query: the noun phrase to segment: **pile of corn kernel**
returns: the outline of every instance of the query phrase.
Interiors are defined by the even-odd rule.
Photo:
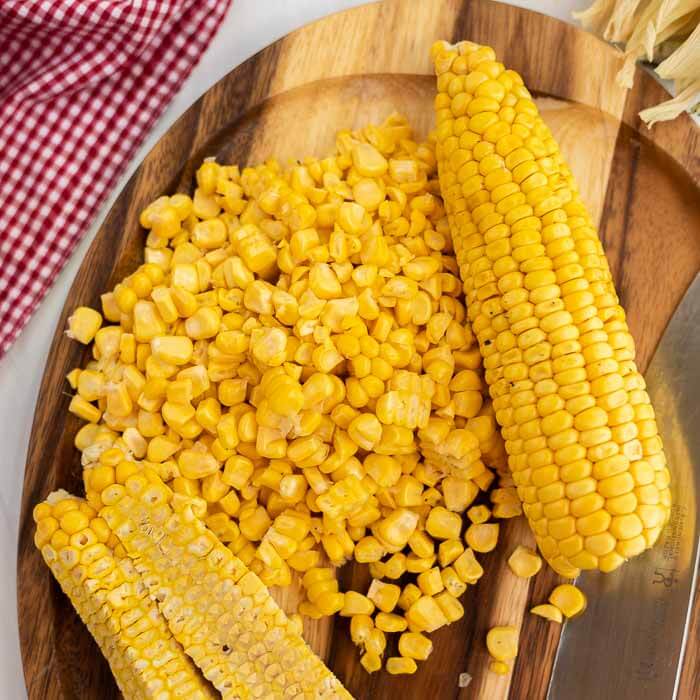
[[[287,586],[297,571],[306,594],[298,613],[314,618],[337,613],[350,618],[351,639],[362,649],[361,663],[368,672],[411,673],[433,650],[428,634],[464,615],[459,596],[484,573],[475,555],[495,548],[501,519],[521,512],[482,376],[480,353],[465,320],[464,300],[438,184],[433,144],[415,142],[406,119],[391,115],[383,125],[337,133],[335,154],[324,159],[308,158],[283,168],[274,160],[244,170],[207,160],[197,172],[193,198],[181,193],[157,199],[142,212],[141,223],[148,230],[143,265],[102,296],[102,313],[82,306],[69,319],[69,336],[92,346],[92,360],[67,376],[74,391],[69,410],[86,421],[74,440],[82,454],[88,502],[126,461],[144,461],[178,493],[199,496],[208,502],[206,525],[268,585]],[[368,564],[373,579],[367,591],[340,591],[335,568],[352,559]],[[390,632],[399,635],[396,655],[384,659]]]

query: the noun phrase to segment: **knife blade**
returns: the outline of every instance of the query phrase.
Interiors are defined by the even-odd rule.
[[[698,571],[700,533],[697,510],[700,492],[700,317],[700,278],[698,274],[669,322],[645,376],[672,476],[672,506],[670,520],[655,547],[628,562],[613,573],[585,572],[576,583],[588,596],[588,608],[581,618],[567,622],[563,630],[548,691],[548,700],[671,700],[677,697],[684,652]]]

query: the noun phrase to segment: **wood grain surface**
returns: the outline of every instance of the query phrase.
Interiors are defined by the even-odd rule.
[[[30,699],[107,700],[118,695],[105,661],[49,574],[33,544],[32,506],[58,487],[81,493],[80,462],[72,440],[81,422],[67,412],[69,397],[64,374],[87,359],[87,350],[63,336],[67,315],[80,304],[99,306],[99,295],[139,264],[145,235],[138,225],[138,213],[147,202],[164,192],[191,190],[193,172],[204,156],[243,165],[274,155],[281,159],[329,152],[337,128],[358,126],[396,111],[404,112],[423,136],[433,125],[433,81],[428,49],[436,39],[466,39],[492,45],[503,62],[522,73],[572,167],[585,200],[600,223],[602,235],[637,344],[641,369],[645,369],[665,326],[700,264],[700,149],[697,129],[686,116],[647,132],[636,117],[638,110],[664,99],[664,90],[647,74],[639,70],[633,91],[622,91],[613,80],[621,60],[616,50],[574,27],[536,13],[484,0],[387,0],[326,18],[278,41],[236,68],[195,103],[154,147],[116,201],[82,264],[58,323],[39,394],[26,467],[18,552],[18,608],[25,677]],[[521,519],[506,522],[498,549],[484,558],[485,576],[465,594],[465,618],[433,635],[436,650],[411,678],[364,673],[344,620],[305,624],[305,636],[359,700],[453,698],[541,700],[546,693],[561,628],[526,613],[529,607],[544,600],[558,578],[548,569],[529,582],[513,577],[504,561],[516,544],[532,543],[527,524]],[[502,678],[489,673],[483,639],[489,626],[507,624],[521,625],[521,648],[513,673]],[[700,698],[697,666],[700,631],[696,606],[679,698]],[[368,575],[364,567],[346,566],[341,572],[342,587],[365,585]],[[290,589],[274,592],[283,607],[294,610],[297,591]],[[457,687],[460,672],[473,677],[468,688]]]

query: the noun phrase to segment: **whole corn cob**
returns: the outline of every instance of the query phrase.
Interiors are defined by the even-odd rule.
[[[105,655],[120,689],[126,699],[156,698],[162,700],[177,698],[200,700],[217,696],[213,689],[201,676],[178,642],[173,637],[130,559],[117,551],[121,549],[109,527],[84,500],[70,495],[64,491],[56,491],[34,509],[34,517],[37,524],[35,542],[48,566]]]
[[[204,500],[173,493],[151,469],[139,469],[135,466],[124,482],[105,485],[99,496],[104,506],[99,513],[117,535],[141,575],[152,598],[156,600],[173,634],[203,673],[226,698],[262,698],[273,700],[284,698],[351,699],[350,695],[302,639],[297,623],[291,621],[277,605],[260,579],[217,538],[201,519],[207,509]]]
[[[603,248],[571,174],[520,76],[497,61],[493,49],[464,41],[454,46],[438,41],[432,52],[437,76],[436,117],[436,149],[440,181],[468,306],[468,316],[484,357],[485,376],[508,453],[508,460],[520,499],[542,553],[557,572],[574,577],[582,568],[610,571],[654,544],[670,514],[669,472],[644,381],[635,364],[634,344],[617,296]]]

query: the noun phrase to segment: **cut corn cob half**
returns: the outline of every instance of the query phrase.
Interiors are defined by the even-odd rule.
[[[296,624],[279,608],[260,579],[224,546],[202,521],[207,506],[203,500],[174,494],[151,469],[144,469],[127,477],[124,484],[115,483],[101,490],[102,517],[113,528],[166,619],[173,634],[203,673],[226,698],[300,698],[351,699],[338,680],[305,643]]]
[[[508,454],[508,461],[519,496],[542,553],[556,571],[572,578],[583,568],[610,571],[654,544],[670,514],[669,473],[644,381],[635,364],[634,344],[615,290],[603,248],[568,167],[520,76],[497,61],[493,49],[464,41],[454,46],[438,41],[432,52],[437,76],[436,141],[439,177],[467,301],[469,318],[483,357],[486,379]]]
[[[201,675],[170,632],[164,619],[151,599],[131,560],[116,553],[113,547],[116,539],[102,519],[98,518],[86,502],[63,491],[56,491],[35,508],[37,528],[35,542],[51,571],[95,639],[108,662],[119,688],[126,699],[156,698],[162,700],[173,698],[189,698],[199,700],[216,697],[217,693]]]

